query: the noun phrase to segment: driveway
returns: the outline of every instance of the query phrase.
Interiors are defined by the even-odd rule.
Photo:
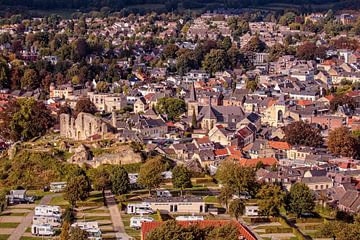
[[[27,228],[31,226],[32,222],[32,219],[34,215],[34,210],[32,210],[27,216],[23,218],[19,225],[15,228],[13,232],[8,239],[9,240],[20,240],[20,239],[25,232]],[[50,194],[43,197],[40,202],[40,205],[48,205],[51,201],[52,198],[57,196],[61,194]]]
[[[105,197],[106,201],[111,217],[111,218],[113,225],[114,232],[116,232],[116,235],[117,239],[125,240],[129,240],[132,239],[131,237],[126,234],[124,226],[119,209],[114,197],[110,190],[106,190],[108,191],[105,191]]]

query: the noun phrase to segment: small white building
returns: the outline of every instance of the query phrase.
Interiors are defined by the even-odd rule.
[[[140,216],[142,217],[134,217],[130,218],[130,227],[137,229],[140,229],[143,222],[153,222],[154,220],[154,219],[150,217],[146,217]]]

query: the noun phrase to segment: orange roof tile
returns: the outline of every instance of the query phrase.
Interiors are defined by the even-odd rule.
[[[273,100],[273,99],[268,102],[268,107],[270,107],[276,103],[277,101],[278,100]]]
[[[215,156],[225,156],[229,155],[229,153],[227,149],[216,149],[215,151],[214,149]]]
[[[298,99],[297,104],[301,106],[306,106],[311,105],[314,103],[310,100],[299,100]]]
[[[330,101],[335,97],[332,95],[328,95],[324,97]]]
[[[275,164],[278,164],[278,160],[276,158],[268,157],[270,158],[265,158],[247,159],[243,158],[239,160],[241,166],[246,166],[250,167],[250,166],[254,167],[260,162],[261,162],[266,166],[271,166]]]
[[[282,150],[290,150],[291,146],[291,145],[286,142],[274,141],[269,141],[268,144],[269,142],[269,146],[275,149]]]

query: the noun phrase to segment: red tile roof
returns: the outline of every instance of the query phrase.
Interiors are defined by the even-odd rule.
[[[240,165],[250,167],[254,167],[260,162],[261,162],[266,166],[271,166],[275,164],[278,164],[278,160],[276,158],[268,157],[270,158],[265,158],[247,159],[243,158],[239,160],[240,164]]]
[[[241,224],[239,222],[226,220],[205,220],[201,221],[182,221],[176,222],[179,224],[184,227],[189,227],[192,225],[197,224],[199,228],[204,228],[212,226],[220,226],[225,225],[230,223],[236,225],[238,228],[241,235],[247,240],[257,240],[257,239],[254,234]],[[141,234],[141,238],[142,240],[146,240],[146,235],[151,231],[165,223],[166,222],[144,222],[142,223]]]
[[[282,150],[290,150],[291,146],[291,145],[286,142],[274,141],[270,141],[268,142],[270,147],[275,149]]]
[[[216,149],[215,151],[214,149],[215,156],[225,156],[229,155],[228,150],[226,149]]]

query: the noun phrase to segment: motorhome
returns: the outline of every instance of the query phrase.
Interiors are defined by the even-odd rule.
[[[52,236],[56,233],[55,232],[53,228],[50,224],[33,224],[31,227],[31,231],[32,235],[41,236]]]
[[[83,230],[87,232],[88,236],[88,239],[93,240],[102,240],[101,234],[102,234],[97,222],[77,222],[73,224],[72,223],[71,227],[78,227]]]
[[[26,194],[26,190],[11,190],[9,195],[6,196],[8,200],[9,204],[27,203],[32,203],[36,200],[35,199],[33,196],[29,196]]]
[[[55,193],[59,192],[63,192],[65,190],[66,186],[66,182],[51,182],[50,185],[50,192],[55,192]]]
[[[157,197],[172,197],[172,195],[169,190],[156,190]]]
[[[35,216],[48,216],[61,217],[61,208],[58,206],[40,205],[35,207]]]
[[[145,203],[132,204],[128,204],[127,206],[126,213],[129,214],[152,214],[154,212],[150,206],[150,205],[151,204],[143,202]]]
[[[60,217],[50,216],[33,216],[33,224],[38,225],[50,224],[53,227],[61,227],[61,219]]]
[[[130,227],[137,229],[140,229],[141,228],[141,224],[144,222],[153,222],[154,220],[154,219],[150,217],[146,217],[140,216],[142,217],[134,217],[130,218]]]
[[[253,205],[247,205],[249,206],[245,206],[245,216],[259,216],[259,206]]]
[[[202,216],[178,216],[174,219],[177,221],[200,221],[204,220],[204,217]]]

